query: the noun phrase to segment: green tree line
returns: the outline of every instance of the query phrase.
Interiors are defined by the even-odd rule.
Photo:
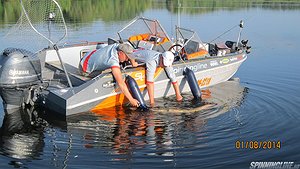
[[[152,8],[159,9],[166,9],[176,14],[179,10],[184,13],[194,14],[205,13],[221,9],[230,10],[235,10],[245,8],[265,8],[285,10],[293,10],[300,9],[300,0],[142,0],[144,1],[138,0],[58,0],[62,8],[66,21],[75,23],[90,22],[100,19],[105,22],[126,20],[131,19],[145,11]],[[0,7],[0,24],[7,23],[15,23],[18,19],[21,13],[21,9],[19,0],[1,0]]]

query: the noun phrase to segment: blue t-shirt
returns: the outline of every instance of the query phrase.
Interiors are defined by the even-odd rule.
[[[116,67],[120,67],[119,64],[119,60],[117,50],[117,48],[119,44],[112,44],[96,50],[92,51],[88,53],[81,59],[80,64],[83,72],[89,74],[95,71],[99,71],[100,72],[105,70],[109,68]]]
[[[158,64],[159,59],[159,55],[162,53],[152,50],[146,50],[140,49],[142,50],[135,50],[131,55],[132,59],[146,63],[150,61],[155,60]]]

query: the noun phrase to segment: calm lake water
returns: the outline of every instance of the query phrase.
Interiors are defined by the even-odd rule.
[[[21,110],[7,114],[1,107],[0,120],[0,168],[133,168],[249,168],[251,162],[293,162],[300,165],[300,86],[300,47],[300,3],[295,1],[291,4],[281,3],[247,3],[233,8],[232,3],[218,4],[214,6],[199,6],[199,1],[185,1],[182,5],[182,11],[180,17],[180,25],[197,31],[203,41],[210,41],[239,23],[242,18],[245,22],[242,38],[248,39],[252,47],[252,52],[235,75],[235,79],[215,86],[205,90],[204,95],[206,104],[212,104],[211,108],[201,109],[201,104],[191,103],[192,94],[188,93],[183,94],[185,100],[180,104],[176,103],[174,96],[162,99],[157,99],[158,108],[148,112],[138,112],[127,109],[116,108],[104,111],[92,112],[87,112],[80,115],[63,119],[42,110]],[[140,15],[159,20],[171,37],[174,37],[173,29],[177,21],[177,8],[171,8],[169,4],[164,1],[151,1],[128,9],[128,15],[117,12],[109,13],[112,1],[106,1],[108,6],[107,13],[95,12],[95,16],[85,16],[86,20],[79,17],[82,11],[76,14],[76,9],[83,9],[87,6],[69,6],[68,21],[69,32],[68,41],[76,42],[84,40],[101,40],[111,36],[115,36],[117,31],[135,16]],[[5,35],[17,18],[4,13],[5,5],[8,11],[9,3],[17,3],[7,1],[0,9],[2,16],[0,30],[1,38]],[[242,142],[249,144],[260,143],[264,144],[269,142],[264,148],[242,148]],[[238,27],[225,38],[230,35],[234,41],[237,37]],[[0,46],[1,51],[9,45],[1,39]],[[30,123],[30,118],[36,119],[34,123]],[[74,1],[83,3],[93,1]],[[38,116],[28,116],[32,113]]]

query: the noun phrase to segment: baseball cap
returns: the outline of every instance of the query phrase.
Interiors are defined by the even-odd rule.
[[[174,60],[174,54],[172,52],[168,51],[167,51],[163,53],[162,54],[164,67],[165,66],[168,67],[166,66],[171,66]]]
[[[133,53],[133,49],[134,50],[132,46],[128,44],[119,44],[118,49],[119,50],[123,52],[128,56]]]

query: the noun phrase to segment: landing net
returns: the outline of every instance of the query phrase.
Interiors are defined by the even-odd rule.
[[[20,0],[20,7],[22,8],[22,12],[20,17],[16,24],[12,27],[4,38],[7,46],[9,47],[22,48],[34,52],[38,51],[49,46],[51,47],[55,44],[62,43],[67,34],[67,28],[63,16],[62,11],[56,0]]]

